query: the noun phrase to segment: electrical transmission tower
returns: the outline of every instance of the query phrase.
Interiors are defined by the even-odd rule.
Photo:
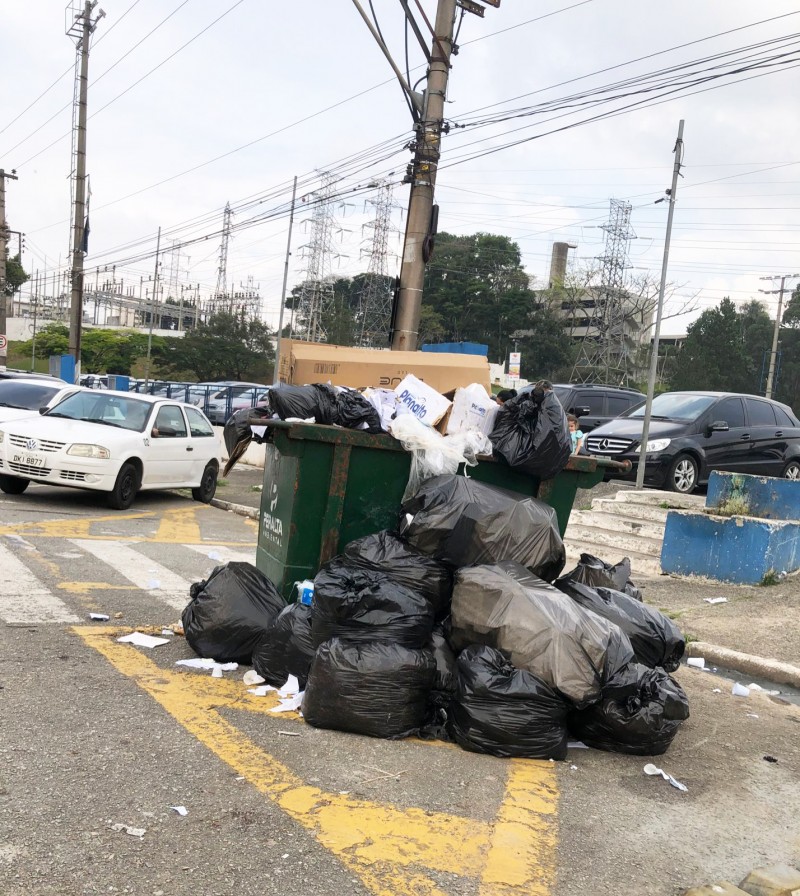
[[[624,287],[626,269],[629,265],[629,245],[635,234],[630,226],[631,203],[611,199],[608,223],[602,226],[606,234],[604,254],[599,259],[602,263],[601,282],[599,287],[592,289],[594,310],[587,318],[587,326],[572,373],[572,380],[580,382],[599,382],[622,384],[627,383],[629,354],[626,330],[626,319],[630,304],[630,297]]]
[[[334,305],[334,288],[331,270],[333,235],[336,225],[333,209],[334,188],[337,178],[329,172],[320,172],[321,184],[318,190],[304,197],[305,203],[313,203],[310,242],[300,249],[308,260],[298,302],[300,314],[304,316],[306,335],[310,342],[324,342],[327,338],[325,322]]]
[[[228,294],[227,275],[227,263],[232,221],[232,211],[229,203],[226,204],[223,214],[223,223],[221,239],[217,282],[215,294],[210,301],[210,313],[213,314],[222,311],[232,312],[233,300]]]
[[[262,304],[262,300],[260,292],[260,284],[255,285],[253,275],[248,275],[246,284],[240,282],[240,289],[231,293],[232,303],[232,310],[241,317],[247,319],[257,319],[261,317]]]
[[[365,347],[389,347],[393,298],[393,290],[388,271],[389,265],[389,239],[392,232],[391,217],[394,206],[393,201],[393,189],[391,184],[384,182],[379,184],[377,196],[367,202],[375,208],[375,218],[364,227],[372,229],[369,264],[364,285],[359,297],[360,338],[358,343]]]

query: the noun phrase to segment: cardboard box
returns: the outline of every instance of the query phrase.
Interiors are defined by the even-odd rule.
[[[489,389],[489,367],[486,357],[472,355],[418,352],[394,352],[386,350],[357,348],[282,339],[279,366],[279,378],[281,382],[297,385],[329,382],[334,385],[362,388],[366,387],[395,389],[408,374],[412,374],[438,392],[445,393],[477,382]]]
[[[434,427],[443,417],[451,407],[451,402],[434,389],[410,373],[403,380],[395,390],[397,415],[410,414],[428,426]]]
[[[446,426],[446,434],[450,435],[467,430],[477,430],[489,437],[494,426],[495,418],[499,410],[499,406],[493,397],[489,395],[482,385],[475,383],[466,387],[456,390],[451,411]]]

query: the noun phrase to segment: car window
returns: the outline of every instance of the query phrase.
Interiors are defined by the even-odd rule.
[[[720,421],[725,421],[730,428],[745,426],[744,411],[741,398],[729,398],[722,401],[711,411],[710,422]]]
[[[694,421],[716,401],[715,396],[684,393],[663,393],[653,398],[651,415],[665,419]],[[644,417],[646,406],[645,402],[642,405],[630,412],[628,416],[632,418]]]
[[[567,407],[570,395],[572,391],[569,387],[563,387],[555,386],[553,390],[557,398],[562,405],[562,406]]]
[[[156,435],[160,438],[165,437],[179,438],[187,436],[187,431],[182,412],[179,406],[175,405],[164,405],[159,410],[156,418],[154,435]]]
[[[5,380],[0,383],[0,407],[35,410],[47,404],[59,390],[60,387],[56,385],[52,386],[44,384],[31,383],[19,380]]]
[[[604,400],[605,396],[601,393],[590,391],[578,391],[575,395],[572,404],[573,407],[588,407],[591,415],[600,415],[604,414]]]
[[[212,426],[200,412],[194,408],[187,407],[185,410],[189,422],[190,432],[193,437],[203,437],[214,436],[214,431]]]
[[[607,395],[607,400],[608,414],[615,417],[620,415],[630,407],[632,403],[632,399],[624,396],[612,395]]]
[[[756,426],[761,425],[776,426],[776,420],[772,405],[767,402],[751,398],[745,398],[750,426]]]
[[[135,398],[90,390],[84,390],[68,396],[47,412],[47,416],[59,417],[115,426],[126,429],[140,432],[144,430],[151,408],[151,403]]]
[[[778,425],[785,426],[795,426],[796,424],[785,410],[777,405],[772,405],[774,411],[776,415]]]

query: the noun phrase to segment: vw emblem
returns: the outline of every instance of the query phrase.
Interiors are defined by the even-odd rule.
[[[39,446],[37,440],[33,438],[30,438],[26,441],[25,446],[27,450],[33,451],[37,450]]]

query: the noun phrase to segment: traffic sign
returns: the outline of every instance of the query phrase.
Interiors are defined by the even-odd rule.
[[[6,348],[7,346],[7,337],[4,335],[0,335],[0,350]]]

